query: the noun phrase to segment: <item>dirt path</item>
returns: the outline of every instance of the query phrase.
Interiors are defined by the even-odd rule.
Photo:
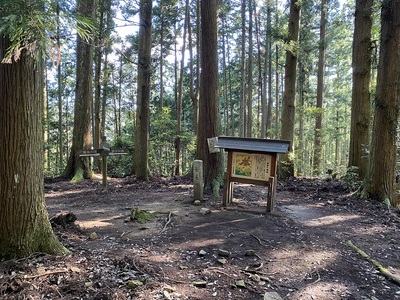
[[[192,188],[190,179],[157,180],[147,183],[138,182],[132,178],[111,180],[109,190],[103,193],[100,182],[90,181],[74,184],[63,181],[46,183],[46,198],[50,216],[62,211],[75,213],[76,222],[55,227],[65,246],[72,250],[72,255],[57,258],[38,255],[22,261],[0,263],[0,295],[7,299],[50,299],[264,299],[266,294],[275,292],[285,299],[326,299],[330,300],[349,299],[371,300],[400,299],[400,287],[382,276],[374,267],[346,244],[349,239],[395,274],[400,275],[399,212],[389,210],[379,203],[365,202],[349,196],[339,183],[301,179],[281,182],[278,187],[276,211],[265,214],[265,190],[256,186],[235,186],[234,203],[230,208],[222,208],[220,200],[206,195],[206,201],[199,206],[192,205]],[[147,212],[151,217],[147,222],[127,221],[133,206]],[[89,238],[94,233],[98,236],[94,239]]]

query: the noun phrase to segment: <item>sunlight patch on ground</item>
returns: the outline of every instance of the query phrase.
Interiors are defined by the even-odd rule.
[[[337,299],[337,296],[343,297],[340,299],[349,299],[345,297],[349,295],[349,290],[347,286],[343,284],[338,283],[318,281],[318,278],[314,283],[312,282],[304,287],[286,296],[287,299],[305,300],[306,299]]]
[[[102,219],[98,218],[100,219],[93,219],[85,221],[79,221],[77,222],[80,227],[84,229],[91,229],[95,228],[113,226],[113,224],[109,221],[112,219],[108,218],[106,219]]]
[[[221,225],[226,224],[235,223],[248,221],[248,219],[244,219],[238,219],[230,221],[225,222],[221,222],[215,223],[216,222],[210,223],[204,223],[200,225],[195,226],[194,228],[198,229],[201,228],[205,228],[205,227]]]
[[[304,222],[305,225],[312,226],[331,225],[338,223],[361,218],[360,217],[360,216],[355,215],[335,214],[337,215],[333,215],[325,216],[309,220],[309,221]]]
[[[225,240],[223,239],[200,239],[189,243],[191,248],[197,248],[195,247],[201,248],[217,246],[224,244]],[[183,249],[186,248],[186,245],[184,245]]]
[[[268,265],[268,272],[272,273],[281,274],[296,274],[301,271],[316,272],[320,270],[328,270],[335,264],[335,260],[338,258],[338,254],[333,252],[326,251],[322,251],[318,249],[312,251],[309,249],[303,251],[297,248],[291,249],[286,248],[284,249],[279,249],[275,250],[270,253],[269,257],[271,261]],[[286,271],[284,270],[286,265],[287,269]],[[298,255],[301,253],[301,256]]]
[[[361,218],[360,216],[352,214],[345,214],[341,213],[326,216],[324,215],[325,211],[317,206],[307,206],[290,205],[286,206],[282,206],[282,209],[287,213],[295,220],[300,222],[305,225],[314,227],[321,226],[332,225]]]
[[[46,192],[45,197],[46,198],[64,197],[67,195],[76,195],[81,194],[88,191],[88,189],[83,190],[83,189],[81,190],[70,190],[57,192],[51,191]]]

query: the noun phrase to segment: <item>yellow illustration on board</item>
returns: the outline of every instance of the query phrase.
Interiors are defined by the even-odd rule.
[[[235,170],[234,174],[237,175],[247,177],[251,177],[252,171],[252,166],[253,162],[252,160],[252,156],[253,155],[236,153],[235,157],[235,161],[234,170]]]
[[[264,181],[268,181],[270,176],[271,159],[271,155],[257,154],[251,154],[238,152],[234,152],[233,157],[232,176],[236,177],[254,179]]]

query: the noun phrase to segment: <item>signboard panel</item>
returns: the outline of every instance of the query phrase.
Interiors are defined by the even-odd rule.
[[[263,181],[268,181],[270,177],[271,171],[271,166],[272,156],[268,154],[249,153],[239,152],[233,152],[232,172],[231,176],[237,178],[242,178],[258,180]]]

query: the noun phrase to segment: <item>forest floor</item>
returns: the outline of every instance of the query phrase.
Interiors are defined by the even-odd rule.
[[[93,180],[76,183],[60,180],[46,181],[45,186],[47,208],[55,230],[63,244],[72,252],[68,255],[55,257],[38,253],[26,259],[0,262],[0,299],[7,299],[233,299],[288,299],[292,300],[315,299],[331,300],[348,299],[373,300],[400,299],[400,213],[379,203],[359,200],[348,192],[338,180],[331,181],[299,178],[278,182],[276,207],[273,213],[266,213],[266,191],[263,187],[237,184],[234,189],[234,203],[226,209],[221,206],[221,200],[208,195],[200,205],[193,205],[191,178],[155,179],[142,183],[131,176],[121,179],[110,179],[108,191],[102,191],[101,180]],[[361,248],[374,262],[363,258],[351,245]],[[373,262],[386,266],[385,275],[375,267]],[[130,214],[135,207],[137,215]]]

